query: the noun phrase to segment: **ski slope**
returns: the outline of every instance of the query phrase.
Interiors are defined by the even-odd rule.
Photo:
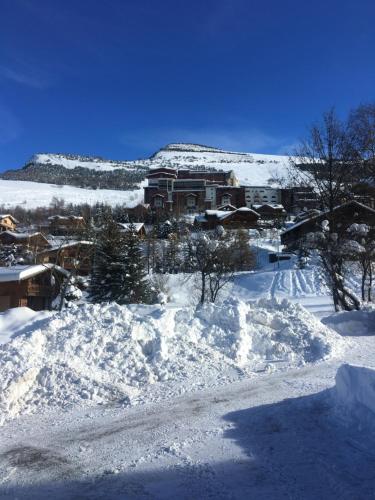
[[[90,205],[97,203],[106,203],[112,206],[119,205],[124,205],[132,207],[143,201],[143,187],[130,191],[110,190],[98,189],[94,190],[78,188],[73,186],[49,184],[25,181],[11,181],[0,179],[0,204],[7,208],[14,207],[18,205],[26,209],[31,209],[49,205],[54,197],[65,200],[66,203],[79,204],[86,203]]]

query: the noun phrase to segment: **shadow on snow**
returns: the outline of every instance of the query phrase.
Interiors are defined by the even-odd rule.
[[[240,448],[242,453],[235,452],[235,459],[218,462],[210,460],[211,450],[202,448],[207,460],[182,460],[164,469],[139,472],[129,469],[118,474],[104,474],[94,477],[86,476],[79,462],[69,464],[65,458],[50,450],[16,449],[7,450],[1,457],[13,470],[12,478],[17,478],[17,473],[36,468],[50,478],[47,482],[5,487],[0,487],[0,498],[37,499],[125,499],[129,498],[144,499],[156,498],[165,499],[236,499],[251,498],[258,499],[366,499],[375,497],[375,436],[368,431],[359,429],[338,418],[330,389],[320,393],[233,412],[222,416],[228,425],[222,444],[225,450],[229,439]],[[195,451],[187,449],[187,454]]]

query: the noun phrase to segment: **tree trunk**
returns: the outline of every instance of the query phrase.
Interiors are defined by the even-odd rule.
[[[201,275],[201,294],[200,303],[203,304],[204,304],[205,300],[206,282],[206,276],[204,272],[202,272]]]

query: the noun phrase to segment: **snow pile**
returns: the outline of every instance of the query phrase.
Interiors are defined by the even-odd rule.
[[[36,319],[41,318],[42,315],[48,315],[48,313],[37,313],[27,307],[20,307],[16,308],[10,309],[0,314],[0,344],[7,342],[12,336],[17,334],[20,332],[32,322]]]
[[[336,380],[335,393],[337,404],[342,416],[346,417],[350,422],[357,421],[360,427],[366,426],[374,427],[375,409],[375,370],[370,368],[351,365],[349,364],[342,364],[338,370],[336,376]]]
[[[318,320],[298,304],[294,304],[285,299],[281,301],[273,299],[263,299],[256,301],[245,302],[238,300],[227,300],[221,307],[209,304],[195,312],[191,309],[182,310],[179,314],[180,330],[185,335],[193,331],[199,331],[197,342],[204,342],[234,361],[238,366],[243,367],[252,362],[267,361],[284,361],[295,363],[313,362],[329,355],[342,345],[339,337],[320,324]],[[197,325],[196,329],[190,327]]]
[[[336,313],[321,320],[327,326],[341,334],[343,336],[358,336],[375,335],[375,308],[368,307],[358,311],[345,311]]]
[[[284,300],[280,302],[265,299],[256,302],[228,301],[221,306],[210,305],[200,308],[174,308],[162,306],[120,306],[116,304],[76,306],[62,313],[55,313],[32,325],[24,335],[19,335],[0,348],[0,404],[1,420],[46,408],[56,407],[63,408],[78,404],[113,403],[129,404],[136,398],[141,398],[141,391],[156,382],[187,380],[192,387],[196,382],[202,386],[211,377],[219,383],[225,379],[225,373],[236,371],[237,376],[250,371],[263,362],[282,361],[294,366],[316,361],[334,353],[342,342],[341,337],[324,326],[302,307]]]

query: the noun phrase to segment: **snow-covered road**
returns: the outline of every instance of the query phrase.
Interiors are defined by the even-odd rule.
[[[245,374],[229,374],[222,368],[215,372],[216,382],[202,376],[187,378],[187,383],[180,384],[175,380],[149,385],[140,404],[130,407],[123,406],[119,400],[94,406],[63,411],[55,407],[47,412],[21,416],[0,427],[0,498],[39,499],[211,499],[364,499],[375,498],[375,426],[368,428],[348,420],[338,406],[335,389],[335,375],[340,365],[347,363],[375,368],[375,330],[361,327],[354,318],[335,315],[333,323],[345,337],[345,349],[338,352],[337,357],[308,364],[303,367],[253,373],[250,378]],[[246,300],[262,297],[286,297],[301,304],[320,318],[332,313],[332,304],[320,284],[314,269],[292,270],[289,263],[279,269],[266,269],[260,272],[239,274],[228,294]],[[13,346],[8,353],[8,360],[19,359],[19,353]],[[181,304],[189,296],[190,290],[181,288]],[[46,339],[54,339],[53,332],[45,328]],[[38,390],[33,393],[33,402],[43,394]],[[181,362],[186,348],[174,357]],[[113,364],[106,370],[114,377]],[[67,323],[70,335],[74,328]],[[61,357],[57,348],[56,361]]]
[[[293,499],[310,498],[373,498],[375,494],[375,478],[373,473],[375,462],[374,437],[352,428],[348,429],[336,413],[333,395],[334,376],[342,360],[336,359],[295,370],[242,380],[211,390],[202,391],[158,403],[126,409],[107,406],[61,414],[55,413],[25,417],[13,421],[2,428],[0,443],[0,498],[7,498],[219,498]],[[375,339],[371,336],[352,338],[352,348],[346,353],[345,360],[357,364],[375,365]]]

